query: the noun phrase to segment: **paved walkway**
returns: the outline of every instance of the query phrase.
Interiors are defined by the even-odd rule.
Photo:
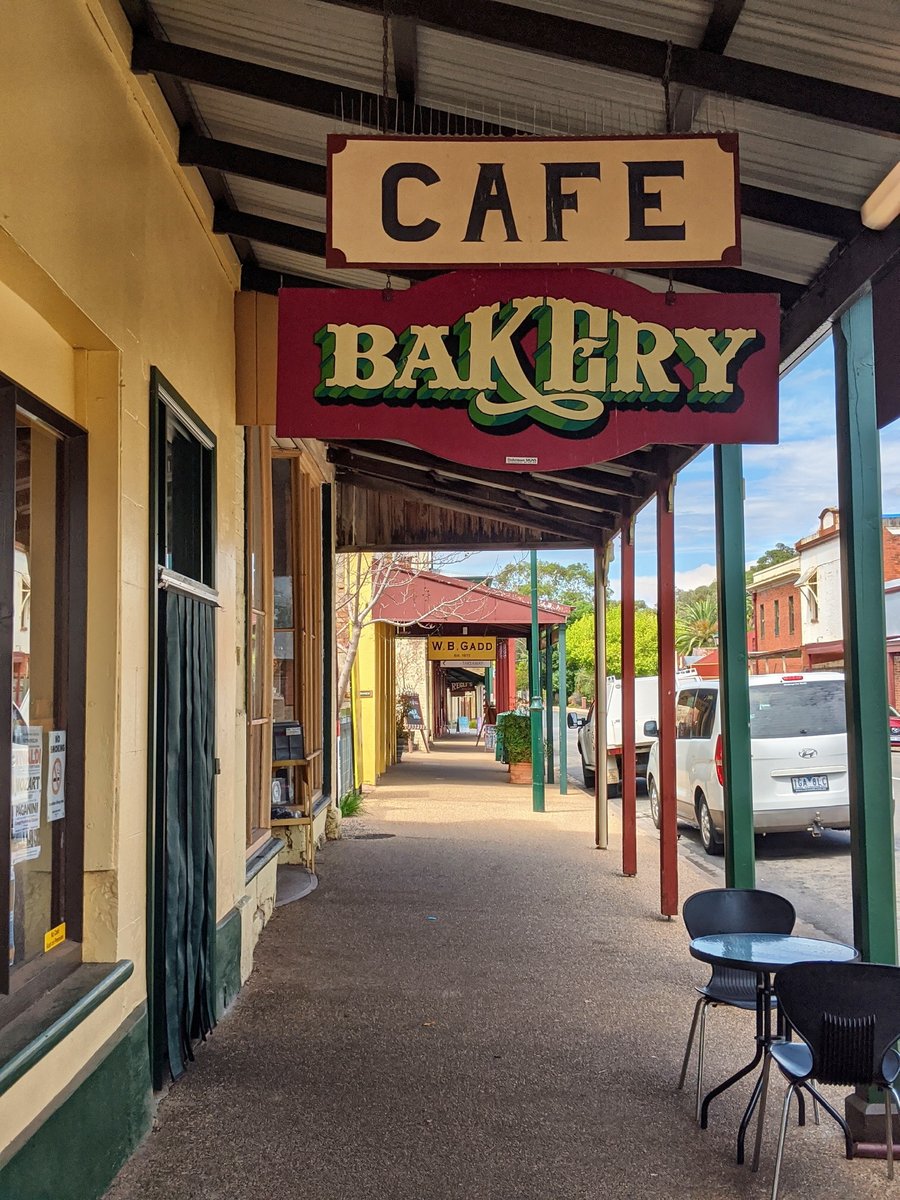
[[[763,1168],[757,1177],[733,1162],[733,1139],[746,1091],[728,1093],[714,1106],[711,1128],[702,1134],[693,1121],[691,1098],[674,1090],[697,984],[706,972],[688,957],[683,924],[657,917],[656,838],[641,834],[639,879],[625,880],[617,872],[617,851],[595,851],[589,798],[548,789],[546,815],[530,813],[530,789],[510,786],[492,756],[463,739],[445,741],[437,752],[407,754],[368,801],[366,815],[344,827],[351,836],[328,846],[319,859],[320,887],[304,900],[277,910],[258,947],[256,969],[231,1012],[159,1109],[157,1128],[108,1192],[109,1200],[444,1200],[570,1200],[768,1196],[776,1114],[770,1110]],[[782,1200],[884,1196],[884,1163],[844,1160],[838,1131],[825,1118],[820,1128],[791,1129],[783,1175]],[[710,1015],[709,1078],[721,1077],[749,1056],[752,1017],[716,1009]],[[708,875],[682,863],[682,895],[711,885]]]

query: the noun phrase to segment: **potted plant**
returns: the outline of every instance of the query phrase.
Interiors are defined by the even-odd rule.
[[[503,723],[505,760],[509,765],[509,782],[515,784],[529,784],[532,780],[531,722],[529,714],[517,713],[510,713],[505,716]]]

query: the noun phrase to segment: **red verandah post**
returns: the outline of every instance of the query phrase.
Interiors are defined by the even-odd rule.
[[[623,528],[621,552],[621,627],[622,733],[622,866],[624,876],[637,875],[636,807],[635,663],[634,616],[635,582],[634,526],[633,519]]]
[[[657,556],[659,735],[660,877],[660,911],[665,916],[674,916],[678,910],[678,883],[675,773],[675,678],[674,497],[674,477],[659,485],[657,492]]]

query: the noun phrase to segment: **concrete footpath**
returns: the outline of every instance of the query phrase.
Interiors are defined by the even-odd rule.
[[[254,974],[185,1077],[160,1105],[156,1129],[109,1190],[108,1200],[443,1200],[576,1200],[598,1198],[768,1196],[782,1086],[774,1077],[761,1170],[757,1176],[734,1163],[734,1138],[749,1089],[740,1085],[713,1104],[710,1129],[702,1133],[694,1122],[692,1096],[675,1089],[695,996],[708,971],[689,957],[683,923],[658,918],[658,841],[641,833],[639,878],[621,877],[617,820],[608,853],[594,849],[591,800],[548,787],[546,814],[532,814],[530,789],[511,786],[492,756],[463,738],[445,740],[433,754],[407,754],[367,801],[366,812],[318,856],[319,886],[309,897],[277,910],[257,949]],[[782,1200],[882,1197],[887,1186],[884,1162],[843,1160],[840,1132],[824,1115],[820,1127],[790,1128],[782,1178]],[[711,1085],[752,1056],[753,1015],[718,1009],[710,1012],[707,1075]],[[682,861],[681,896],[712,885],[707,874]]]

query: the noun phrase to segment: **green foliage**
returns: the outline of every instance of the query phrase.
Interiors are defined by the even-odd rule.
[[[531,724],[529,715],[520,713],[507,713],[497,720],[502,726],[502,735],[506,762],[510,764],[532,761],[531,740]]]
[[[538,559],[538,596],[540,601],[548,601],[567,605],[573,608],[569,623],[584,612],[593,608],[594,596],[593,568],[582,562],[567,564]],[[492,580],[493,587],[523,595],[530,595],[530,563],[526,557],[508,564],[499,570]]]
[[[642,606],[635,606],[635,673],[640,676],[657,674],[657,616],[655,610]],[[595,625],[594,614],[591,610],[578,618],[567,631],[567,656],[576,672],[576,678],[583,678],[583,672],[593,672],[595,657]],[[607,604],[606,618],[607,624],[606,675],[621,676],[621,604],[617,601]]]
[[[343,818],[347,818],[355,816],[363,811],[363,794],[359,788],[353,788],[344,794],[341,798],[339,803],[339,807]]]
[[[675,643],[678,653],[682,655],[690,655],[701,649],[711,648],[715,645],[718,629],[717,599],[709,594],[683,607],[676,615]]]
[[[683,613],[698,602],[710,600],[717,606],[717,582],[714,580],[707,584],[700,585],[691,589],[675,589],[675,615],[677,623]]]
[[[775,546],[761,554],[754,565],[750,569],[750,573],[758,571],[795,557],[797,552],[792,546],[779,542]]]

